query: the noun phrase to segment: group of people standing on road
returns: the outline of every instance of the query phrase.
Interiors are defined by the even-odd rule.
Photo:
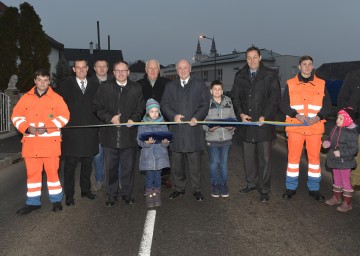
[[[106,60],[97,60],[94,65],[96,76],[87,79],[88,68],[87,60],[75,60],[73,69],[75,77],[65,80],[54,92],[50,85],[50,76],[47,70],[39,69],[34,76],[35,86],[23,96],[15,107],[12,116],[13,124],[23,135],[23,151],[27,172],[27,196],[26,205],[18,211],[18,215],[25,215],[41,207],[42,170],[46,172],[48,189],[54,212],[62,210],[62,198],[64,193],[66,206],[75,205],[75,168],[80,160],[80,182],[81,196],[92,200],[97,197],[91,190],[99,190],[105,182],[107,208],[114,206],[119,196],[127,204],[134,205],[133,189],[137,147],[141,147],[139,166],[140,171],[145,171],[145,194],[147,207],[161,206],[161,170],[171,167],[171,173],[174,190],[168,198],[174,199],[184,194],[188,170],[192,194],[197,201],[202,201],[204,197],[201,191],[201,154],[206,144],[209,157],[211,197],[228,197],[228,156],[235,129],[242,148],[247,186],[239,191],[244,195],[254,190],[259,192],[261,202],[268,202],[271,189],[271,163],[272,149],[276,135],[275,126],[265,121],[275,121],[279,108],[286,116],[288,143],[288,161],[286,175],[286,188],[283,199],[290,199],[297,193],[300,159],[305,142],[308,159],[308,187],[310,196],[329,205],[341,204],[337,209],[344,212],[350,210],[353,188],[350,183],[350,170],[356,167],[355,157],[358,151],[358,137],[357,114],[360,104],[359,86],[345,84],[340,95],[343,99],[336,126],[322,143],[325,119],[331,111],[331,101],[324,82],[313,73],[313,59],[309,56],[302,56],[299,61],[299,73],[288,81],[282,96],[277,72],[262,64],[260,50],[253,46],[246,50],[246,65],[236,73],[230,97],[223,95],[223,84],[217,80],[212,82],[210,88],[201,80],[191,75],[191,64],[183,58],[176,63],[178,77],[172,81],[159,76],[160,64],[155,58],[146,62],[145,77],[137,82],[129,80],[129,65],[124,61],[117,61],[113,67],[113,77],[107,76],[108,64]],[[328,166],[334,169],[334,179],[333,196],[326,201],[320,190],[321,173],[320,162],[320,150],[322,146],[329,149]],[[64,185],[62,190],[58,175],[60,155],[64,158]],[[90,179],[94,160],[96,184],[92,187]],[[240,121],[239,126],[233,122],[220,124],[226,120]],[[176,122],[168,126],[162,121]],[[214,125],[205,121],[216,121]],[[360,78],[352,83],[360,83]]]

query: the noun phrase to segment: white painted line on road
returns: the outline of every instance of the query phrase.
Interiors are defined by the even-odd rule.
[[[146,220],[145,221],[143,234],[139,250],[139,256],[150,256],[151,254],[151,250],[153,235],[155,220],[156,214],[156,210],[151,210],[147,212]]]

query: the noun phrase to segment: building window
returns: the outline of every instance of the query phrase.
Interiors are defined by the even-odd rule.
[[[217,80],[222,81],[223,79],[223,73],[222,69],[217,69]]]
[[[203,81],[207,82],[208,80],[208,71],[203,71]]]

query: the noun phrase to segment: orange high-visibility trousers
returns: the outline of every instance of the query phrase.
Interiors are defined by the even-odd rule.
[[[308,180],[307,185],[310,191],[315,191],[319,190],[320,186],[321,175],[320,160],[320,156],[321,142],[322,134],[309,135],[305,135],[298,133],[288,132],[288,162],[286,180],[286,189],[296,190],[298,186],[299,166],[304,143],[306,143],[306,148],[308,159]]]
[[[40,199],[42,186],[42,172],[44,168],[47,178],[47,184],[49,195],[50,200],[52,203],[61,201],[63,193],[62,192],[62,188],[60,183],[58,174],[59,164],[59,159],[58,155],[53,157],[37,157],[39,158],[31,157],[26,157],[24,158],[27,171],[27,198],[26,205],[40,205],[41,203]]]

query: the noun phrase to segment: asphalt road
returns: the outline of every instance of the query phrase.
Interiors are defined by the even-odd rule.
[[[330,255],[359,255],[360,247],[360,203],[359,196],[355,195],[353,210],[347,213],[340,213],[333,207],[317,202],[309,196],[306,186],[306,163],[304,158],[301,166],[302,170],[298,192],[294,198],[288,201],[281,198],[284,188],[286,161],[286,144],[280,141],[274,146],[273,157],[273,177],[272,190],[269,203],[260,203],[258,192],[254,191],[247,195],[240,195],[238,190],[245,185],[243,166],[240,147],[234,143],[229,158],[229,181],[230,197],[226,199],[220,198],[211,198],[210,193],[207,154],[203,154],[202,181],[205,198],[204,202],[197,202],[188,190],[183,197],[172,200],[167,199],[172,190],[165,188],[162,195],[163,206],[155,208],[156,212],[155,223],[151,251],[151,255]],[[78,192],[75,196],[75,206],[69,207],[65,206],[61,213],[53,213],[46,193],[43,189],[43,204],[41,209],[26,216],[16,216],[15,211],[24,205],[26,189],[26,176],[23,162],[21,162],[0,170],[0,255],[138,255],[146,217],[148,211],[143,194],[144,176],[136,172],[135,183],[135,206],[129,206],[120,201],[112,208],[105,208],[105,196],[103,191],[98,192],[98,198],[92,201],[80,197]],[[331,194],[331,176],[323,169],[322,190],[327,197]]]

